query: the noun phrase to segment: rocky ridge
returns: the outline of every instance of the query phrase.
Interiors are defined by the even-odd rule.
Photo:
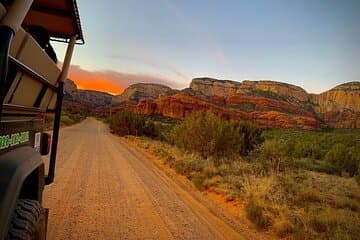
[[[220,80],[209,78],[197,78],[192,80],[190,87],[181,91],[170,91],[167,87],[165,93],[163,87],[156,91],[153,86],[143,94],[138,90],[148,86],[136,83],[136,98],[131,98],[132,108],[135,112],[142,114],[157,114],[174,118],[182,118],[194,111],[200,111],[211,110],[223,118],[229,119],[253,121],[264,127],[275,128],[293,128],[316,129],[326,127],[333,127],[360,128],[360,82],[353,82],[340,85],[330,90],[320,94],[308,94],[305,90],[300,87],[285,83],[270,81],[247,81],[240,82],[225,80]],[[130,102],[129,100],[121,101],[120,102]],[[126,89],[124,93],[130,93]],[[131,85],[129,88],[134,89]]]
[[[65,80],[64,87],[64,104],[70,106],[78,107],[88,109],[90,110],[94,108],[101,107],[109,106],[112,103],[114,96],[107,93],[91,90],[81,90],[77,88],[76,84],[72,81],[68,79],[69,80]]]
[[[138,83],[131,85],[125,89],[123,93],[115,97],[114,100],[115,103],[120,102],[131,102],[136,103],[141,100],[154,100],[162,96],[168,96],[173,94],[177,92],[177,90],[174,90],[164,85],[151,83]]]

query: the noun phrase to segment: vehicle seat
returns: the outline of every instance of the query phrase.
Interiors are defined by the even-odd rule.
[[[15,35],[12,42],[10,50],[10,55],[15,58],[41,76],[47,80],[51,84],[56,85],[60,72],[59,68],[57,66],[46,53],[37,43],[30,34],[26,33],[21,27]],[[29,74],[25,72],[22,72],[17,69],[15,74],[12,74],[15,78],[11,86],[5,99],[5,103],[33,107],[39,107],[46,110],[47,108],[54,109],[55,105],[50,103],[54,97],[56,103],[56,91],[47,88],[44,94],[43,84],[35,79]],[[40,103],[38,99],[39,95],[43,95],[43,96]]]

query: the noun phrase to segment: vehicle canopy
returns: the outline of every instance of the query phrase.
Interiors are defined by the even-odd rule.
[[[30,8],[25,17],[24,21],[22,22],[22,26],[26,28],[27,27],[33,25],[41,26],[47,30],[52,40],[62,41],[66,42],[70,41],[70,38],[76,35],[77,44],[84,44],[84,40],[80,20],[79,13],[77,5],[76,0],[34,0],[32,3]],[[0,0],[0,3],[4,5],[7,8],[11,6],[16,0]]]
[[[32,25],[37,25],[41,26],[47,30],[52,40],[63,41],[69,41],[70,38],[76,35],[77,37],[76,39],[78,44],[83,44],[84,40],[80,21],[79,12],[77,6],[76,0],[34,0],[33,4],[32,4],[30,9],[23,22],[23,26],[25,27]]]

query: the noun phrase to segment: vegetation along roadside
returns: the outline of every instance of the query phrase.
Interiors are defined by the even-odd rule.
[[[264,130],[251,123],[222,120],[211,112],[195,113],[178,122],[170,122],[134,114],[128,111],[121,111],[108,120],[112,132],[121,136],[134,135],[131,140],[157,157],[180,174],[186,176],[199,191],[212,191],[227,197],[230,200],[242,200],[246,202],[245,207],[240,210],[260,229],[272,230],[281,238],[292,237],[296,239],[357,239],[360,228],[360,189],[359,185],[360,141],[360,130],[330,130],[314,132],[290,129]]]

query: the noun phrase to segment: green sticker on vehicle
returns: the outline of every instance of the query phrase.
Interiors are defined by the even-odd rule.
[[[5,149],[9,147],[15,146],[29,141],[29,131],[25,131],[27,132],[14,133],[6,135],[0,136],[0,149]]]

